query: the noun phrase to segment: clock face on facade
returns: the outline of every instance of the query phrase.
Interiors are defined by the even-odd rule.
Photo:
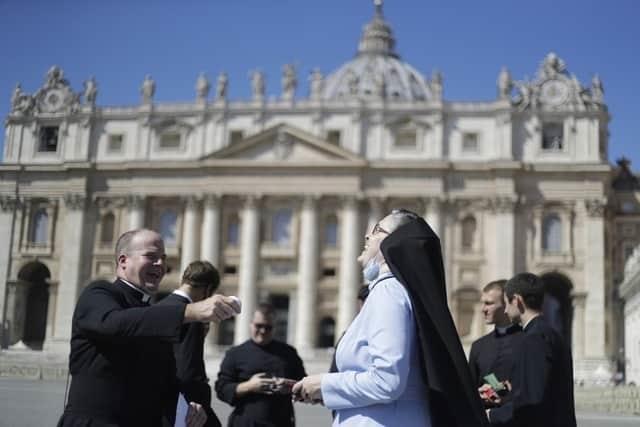
[[[65,92],[59,89],[50,89],[46,94],[39,103],[42,110],[48,112],[55,112],[59,110],[63,106],[66,96]]]
[[[541,86],[541,91],[540,93],[542,101],[547,104],[555,106],[559,105],[563,103],[567,100],[569,93],[569,89],[566,83],[558,80],[549,80]]]

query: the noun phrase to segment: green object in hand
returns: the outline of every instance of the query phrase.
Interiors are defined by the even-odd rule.
[[[491,373],[483,377],[484,381],[492,387],[496,392],[504,390],[505,388],[504,384],[498,380],[494,373]]]

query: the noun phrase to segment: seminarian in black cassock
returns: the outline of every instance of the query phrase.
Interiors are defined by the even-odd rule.
[[[513,324],[505,328],[497,327],[491,332],[478,339],[472,344],[469,356],[469,364],[473,381],[477,387],[482,386],[485,382],[483,378],[487,375],[493,373],[499,381],[510,380],[515,356],[514,351],[521,336],[522,328],[518,325]]]
[[[215,387],[218,398],[234,407],[228,421],[228,427],[295,427],[295,419],[290,390],[269,394],[268,388],[275,385],[270,378],[285,378],[291,380],[298,380],[306,376],[303,364],[294,347],[282,342],[268,338],[264,339],[265,335],[270,336],[273,328],[272,314],[260,308],[255,312],[252,324],[252,338],[241,344],[228,350],[221,364]],[[250,383],[253,377],[260,373],[265,373],[268,377],[263,380],[263,391],[256,389],[238,396],[241,385]]]
[[[179,343],[173,345],[174,354],[176,361],[176,373],[180,391],[185,397],[188,402],[196,402],[202,405],[206,412],[207,416],[205,427],[220,427],[221,423],[211,407],[212,394],[205,368],[204,359],[204,342],[206,334],[205,324],[197,322],[183,325]],[[213,265],[205,261],[192,261],[183,273],[180,287],[162,300],[159,304],[170,304],[185,305],[192,302],[201,300],[211,295],[217,288],[219,284],[219,274]]]
[[[117,278],[113,283],[102,281],[92,283],[82,292],[73,315],[69,370],[72,377],[65,411],[58,425],[64,427],[154,427],[172,425],[176,406],[177,388],[171,343],[178,341],[185,311],[184,305],[148,306],[148,295]]]
[[[521,319],[524,324],[522,338],[518,343],[511,380],[513,389],[511,400],[500,407],[490,410],[489,418],[492,425],[509,425],[519,427],[576,427],[572,358],[569,347],[555,330],[548,325],[541,313],[544,294],[544,285],[538,277],[530,273],[520,273],[508,282],[505,289],[507,314],[515,321],[522,315]]]

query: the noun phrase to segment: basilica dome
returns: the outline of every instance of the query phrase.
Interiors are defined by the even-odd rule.
[[[371,100],[378,99],[385,99],[399,101],[426,101],[433,98],[428,82],[415,68],[400,59],[399,55],[395,51],[395,41],[391,27],[384,19],[382,11],[382,0],[375,1],[376,8],[374,18],[364,28],[355,58],[341,66],[339,69],[327,76],[322,97],[326,100],[357,99]]]

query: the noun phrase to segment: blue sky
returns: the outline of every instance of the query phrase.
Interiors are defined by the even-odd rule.
[[[285,63],[296,62],[300,84],[298,95],[307,94],[306,78],[312,68],[317,67],[326,75],[354,55],[363,25],[371,19],[373,12],[372,0],[146,0],[72,0],[0,0],[0,117],[8,114],[11,93],[17,81],[29,94],[39,89],[48,68],[55,63],[61,66],[74,89],[80,91],[84,80],[94,74],[99,84],[98,105],[125,105],[139,103],[139,88],[145,74],[150,73],[157,82],[156,101],[189,101],[195,98],[194,86],[197,75],[204,70],[212,81],[222,69],[229,74],[229,94],[231,98],[248,98],[250,91],[248,72],[258,67],[267,74],[267,94],[279,94],[281,66]],[[533,76],[546,52],[555,51],[565,60],[568,68],[585,85],[599,72],[605,87],[605,99],[611,112],[609,157],[612,162],[623,155],[631,159],[635,170],[640,170],[640,55],[640,2],[635,0],[596,1],[592,0],[553,1],[479,0],[386,0],[384,6],[385,17],[393,27],[401,57],[426,75],[437,68],[444,74],[444,95],[446,100],[489,100],[496,96],[495,82],[500,66],[507,66],[515,79]]]

